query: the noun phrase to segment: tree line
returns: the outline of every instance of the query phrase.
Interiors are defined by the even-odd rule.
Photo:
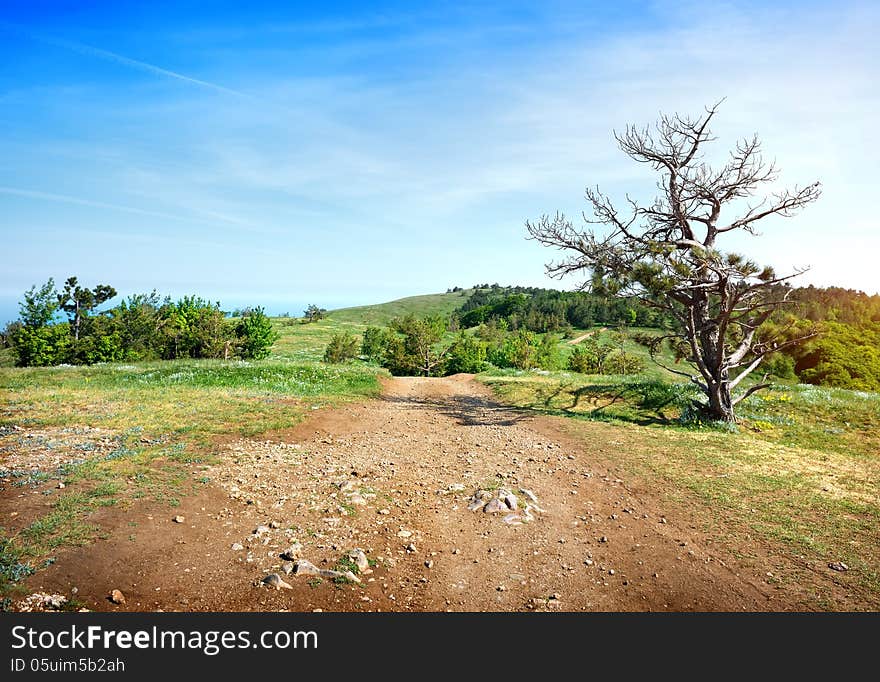
[[[880,391],[880,295],[868,295],[863,292],[836,287],[820,288],[811,286],[793,289],[790,298],[793,302],[793,309],[787,315],[790,324],[804,328],[813,327],[817,334],[803,344],[789,347],[782,350],[792,377],[796,376],[802,382],[857,390]]]
[[[526,328],[510,329],[506,320],[492,319],[471,333],[460,331],[451,339],[446,335],[456,327],[454,317],[433,316],[421,317],[410,314],[395,319],[386,327],[367,327],[360,339],[350,332],[339,333],[333,336],[325,351],[324,362],[339,363],[358,357],[381,366],[398,376],[446,376],[458,373],[478,373],[494,367],[499,368],[558,370],[564,369],[593,374],[635,374],[645,369],[642,359],[624,350],[625,333],[617,333],[612,344],[591,337],[582,342],[567,359],[560,349],[560,335],[553,333],[538,334]]]
[[[14,351],[18,366],[50,366],[54,365],[184,358],[226,358],[259,359],[268,356],[271,346],[278,337],[263,309],[259,307],[245,309],[237,319],[230,319],[217,302],[211,302],[196,296],[186,296],[177,300],[161,296],[156,292],[132,295],[107,310],[99,311],[98,307],[118,295],[112,286],[100,284],[92,288],[81,286],[76,277],[69,277],[59,293],[52,278],[41,286],[32,286],[25,294],[19,305],[19,319],[9,324],[3,333],[3,342]]]
[[[502,286],[495,284],[475,287],[473,294],[453,313],[461,328],[471,328],[492,320],[504,320],[512,330],[523,328],[536,333],[554,332],[568,335],[574,328],[585,329],[594,325],[654,327],[662,327],[670,321],[659,311],[642,304],[637,300],[611,297],[580,291],[562,291],[532,287]]]

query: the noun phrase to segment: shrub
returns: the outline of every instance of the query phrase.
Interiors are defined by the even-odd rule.
[[[238,352],[239,356],[244,359],[261,359],[267,357],[274,342],[279,338],[279,334],[275,331],[270,319],[266,316],[263,307],[256,307],[245,312],[236,326],[235,333],[237,338]]]
[[[795,372],[795,361],[793,357],[781,353],[777,353],[772,355],[770,359],[764,364],[764,370],[768,373],[782,379],[789,379],[793,380],[798,378]]]
[[[186,358],[218,358],[227,355],[230,343],[235,336],[235,330],[219,308],[219,303],[213,304],[194,296],[188,296],[172,303],[169,299],[164,303],[160,311],[161,334],[159,339],[162,349],[162,356],[167,359]]]
[[[445,359],[444,368],[444,374],[469,373],[478,373],[485,370],[487,365],[486,358],[486,345],[472,336],[461,333],[448,351]]]
[[[368,360],[372,362],[381,363],[384,359],[389,341],[389,331],[378,327],[368,327],[364,332],[361,347],[361,353]]]
[[[113,318],[103,316],[83,318],[80,339],[73,342],[70,361],[79,364],[93,364],[101,362],[117,362],[125,359],[125,350],[122,337],[118,323]]]
[[[443,352],[437,349],[435,345],[440,342],[448,324],[447,319],[440,316],[431,316],[419,318],[409,313],[406,317],[394,319],[391,324],[391,330],[402,336],[403,345],[402,355],[395,346],[396,356],[393,361],[395,369],[389,368],[393,372],[397,371],[402,374],[414,374],[427,376],[436,374],[442,366]]]
[[[33,328],[25,326],[19,327],[12,335],[12,344],[17,356],[17,365],[22,366],[49,366],[56,365],[70,361],[73,341],[68,322],[55,325]]]
[[[590,374],[600,374],[605,373],[605,364],[607,359],[613,348],[607,345],[599,343],[595,336],[587,338],[575,347],[568,360],[568,368],[579,373]]]
[[[644,371],[645,367],[642,358],[622,350],[616,349],[609,353],[605,361],[603,368],[603,373],[608,374],[619,374],[623,375],[638,374]]]
[[[555,334],[547,333],[541,339],[537,346],[535,360],[538,367],[548,370],[556,370],[563,368],[563,359],[558,345],[559,339]]]
[[[157,331],[160,325],[159,313],[161,302],[158,294],[154,291],[150,294],[133,295],[124,300],[115,308],[109,311],[117,322],[125,351],[125,360],[144,360],[155,359],[161,356],[161,347],[160,336]]]
[[[334,334],[327,347],[323,358],[324,362],[333,363],[342,363],[357,356],[358,346],[357,338],[349,332],[339,334]]]

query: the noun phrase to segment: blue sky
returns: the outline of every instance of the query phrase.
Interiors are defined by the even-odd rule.
[[[765,223],[762,236],[728,244],[782,270],[811,265],[803,281],[879,292],[880,233],[870,198],[876,195],[878,161],[871,144],[877,132],[880,7],[873,3],[566,3],[355,3],[334,5],[248,2],[7,2],[0,3],[0,231],[5,247],[0,287],[0,318],[31,284],[76,275],[86,284],[109,283],[122,292],[196,293],[229,306],[252,302],[280,311],[313,301],[326,307],[373,302],[483,281],[573,287],[577,281],[549,281],[542,266],[554,254],[525,239],[524,220],[560,210],[577,217],[584,208],[583,188],[596,184],[613,196],[650,197],[655,187],[651,171],[624,158],[610,134],[628,123],[650,123],[661,112],[698,113],[702,106],[726,96],[714,129],[719,138],[710,155],[724,153],[740,137],[759,132],[786,185],[822,180],[823,198],[795,218]]]

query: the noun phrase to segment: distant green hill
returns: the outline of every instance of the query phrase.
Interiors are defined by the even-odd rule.
[[[320,360],[333,334],[347,331],[359,336],[368,326],[385,326],[394,318],[412,313],[418,316],[437,315],[448,315],[461,306],[473,292],[472,288],[452,293],[432,294],[408,297],[380,304],[331,310],[324,319],[309,324],[295,318],[275,318],[274,323],[281,336],[273,348],[273,356],[299,360]]]
[[[331,311],[329,317],[341,323],[353,323],[365,325],[385,325],[394,318],[412,313],[418,316],[439,315],[448,315],[461,306],[473,292],[472,288],[453,293],[431,294],[408,297],[380,304],[339,309]]]

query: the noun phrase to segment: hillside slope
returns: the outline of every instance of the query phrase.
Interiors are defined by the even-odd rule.
[[[453,293],[431,294],[407,297],[380,304],[339,309],[330,312],[330,317],[338,322],[347,323],[357,323],[365,325],[385,325],[393,318],[411,313],[419,316],[434,315],[448,315],[461,306],[474,291],[470,289]]]
[[[411,313],[418,316],[437,315],[448,315],[464,303],[473,290],[469,289],[453,293],[430,294],[403,298],[379,304],[331,310],[324,319],[310,323],[294,318],[276,318],[273,323],[281,336],[273,348],[273,357],[297,360],[319,360],[333,334],[348,332],[359,336],[368,326],[385,326],[393,319]]]

